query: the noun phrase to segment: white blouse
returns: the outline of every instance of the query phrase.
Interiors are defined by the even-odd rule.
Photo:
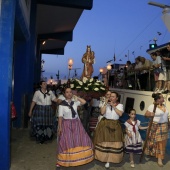
[[[76,101],[75,103],[74,101],[73,108],[77,114],[76,114],[74,118],[72,118],[72,114],[71,109],[67,106],[59,105],[58,116],[59,117],[63,117],[65,119],[76,119],[78,117],[77,108],[77,107],[81,105],[82,104],[78,101]],[[67,99],[66,101],[68,102]]]
[[[164,113],[161,109],[160,110],[157,106],[155,114],[153,121],[157,123],[163,123],[168,122],[168,117],[169,113],[166,107],[165,106],[166,109]],[[153,112],[154,106],[154,104],[152,104],[148,107],[148,111],[150,112]]]
[[[57,98],[56,97],[52,91],[49,91],[48,94],[47,93],[44,98],[44,94],[39,90],[37,90],[34,94],[33,98],[32,102],[33,101],[38,105],[45,105],[43,106],[47,105],[51,105],[53,100]]]
[[[115,112],[114,108],[113,107],[111,111],[111,107],[112,106],[108,105],[106,107],[106,114],[105,112],[104,117],[107,119],[118,120],[120,116]],[[124,104],[118,104],[116,107],[117,109],[123,112],[124,112],[123,105]]]

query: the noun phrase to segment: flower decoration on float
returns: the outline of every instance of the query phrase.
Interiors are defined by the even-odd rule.
[[[104,92],[108,89],[107,88],[104,83],[99,80],[93,79],[94,78],[88,79],[85,77],[81,80],[77,79],[70,79],[70,88],[74,90],[88,92],[92,91],[97,92]]]

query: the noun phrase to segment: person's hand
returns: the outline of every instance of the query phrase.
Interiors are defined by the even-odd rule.
[[[73,101],[76,101],[78,100],[78,97],[75,95],[74,94],[72,98],[75,100]]]
[[[132,136],[131,132],[129,132],[127,133],[129,138],[132,138]]]
[[[155,113],[153,112],[151,112],[151,116],[155,116]]]
[[[29,118],[30,117],[32,116],[32,112],[30,111],[28,114]]]
[[[58,136],[60,136],[62,132],[62,128],[60,127],[58,127],[58,131],[57,132]]]

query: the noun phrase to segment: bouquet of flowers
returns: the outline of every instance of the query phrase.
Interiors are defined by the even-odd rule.
[[[99,80],[93,79],[94,78],[89,79],[88,80],[85,76],[82,81],[78,79],[71,79],[70,82],[70,88],[74,90],[88,92],[106,92],[107,88],[104,83]]]

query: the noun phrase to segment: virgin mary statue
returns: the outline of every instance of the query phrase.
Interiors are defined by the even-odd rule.
[[[89,79],[90,79],[93,73],[93,65],[95,61],[95,58],[94,53],[95,52],[91,51],[91,46],[87,46],[86,52],[83,56],[82,59],[82,63],[84,63],[84,67],[81,79],[83,79],[83,77],[85,77]]]

